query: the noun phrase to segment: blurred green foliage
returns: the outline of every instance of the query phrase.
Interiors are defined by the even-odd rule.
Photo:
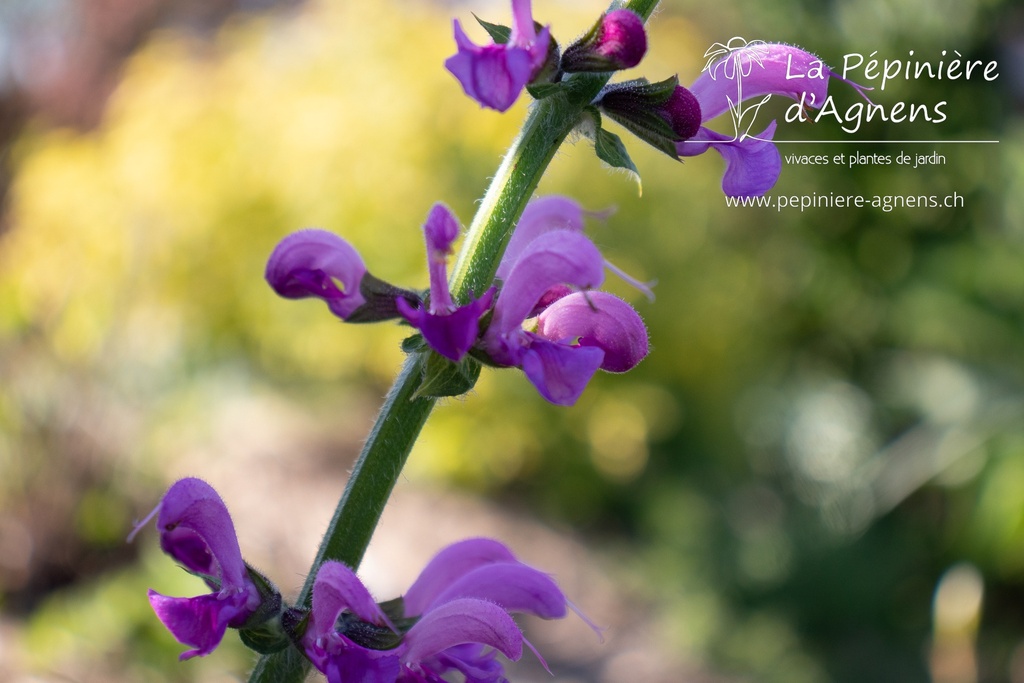
[[[872,94],[880,102],[950,100],[943,126],[868,124],[862,138],[999,138],[999,145],[941,145],[941,166],[785,167],[776,194],[961,194],[962,209],[729,209],[719,191],[721,160],[711,153],[679,165],[623,136],[645,180],[642,199],[625,177],[602,169],[585,140],[562,150],[540,191],[572,195],[590,209],[618,208],[587,228],[612,262],[642,279],[657,279],[657,301],[650,304],[613,278],[609,286],[633,301],[648,322],[654,353],[628,376],[598,376],[573,410],[546,405],[518,371],[487,371],[474,393],[437,410],[410,460],[409,478],[462,485],[583,533],[620,561],[622,580],[652,602],[666,645],[721,669],[781,683],[929,680],[933,592],[947,568],[964,561],[981,571],[985,598],[976,638],[982,680],[1023,680],[1024,504],[1024,132],[1007,77],[992,83],[917,82],[900,91]],[[132,60],[103,127],[90,136],[40,129],[27,132],[16,147],[11,229],[0,244],[0,510],[29,510],[31,496],[66,487],[68,504],[49,513],[72,522],[77,543],[93,549],[120,543],[133,509],[158,496],[185,432],[198,429],[222,392],[271,389],[318,416],[354,395],[380,395],[400,362],[400,328],[339,325],[319,303],[279,301],[261,281],[263,263],[277,239],[311,224],[337,231],[356,245],[375,274],[402,285],[426,286],[420,227],[433,201],[445,201],[466,222],[526,109],[522,101],[507,116],[477,109],[440,65],[451,50],[448,12],[431,5],[394,1],[313,6],[294,15],[229,24],[211,46],[176,34],[159,35]],[[649,54],[638,74],[694,80],[707,45],[734,35],[801,44],[834,64],[847,52],[932,55],[944,49],[1004,59],[999,27],[1013,9],[1004,2],[704,3],[668,0],[652,22]],[[141,680],[178,680],[173,669],[155,670],[178,650],[152,619],[141,596],[156,565],[149,549],[139,569],[110,569],[46,599],[32,614],[26,645],[41,661],[84,646],[58,637],[83,619],[109,643],[120,643]],[[535,10],[563,40],[586,29],[597,6],[550,7],[538,0]],[[779,139],[845,139],[835,125],[780,124]],[[9,595],[30,580],[11,569],[0,588]],[[120,615],[96,621],[98,604],[117,604]],[[851,103],[855,95],[835,82],[830,92]],[[211,667],[244,662],[237,652]]]

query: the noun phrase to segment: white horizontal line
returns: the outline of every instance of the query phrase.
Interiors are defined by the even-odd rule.
[[[833,140],[829,141],[813,140],[772,140],[776,144],[998,144],[1000,140]]]

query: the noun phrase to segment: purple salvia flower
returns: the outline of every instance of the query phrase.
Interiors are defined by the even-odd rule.
[[[132,536],[156,514],[161,547],[190,572],[200,575],[212,589],[211,593],[190,598],[172,598],[149,590],[149,600],[158,617],[179,641],[194,648],[180,655],[181,660],[209,654],[222,640],[227,627],[240,628],[256,613],[261,604],[261,597],[243,561],[228,510],[215,490],[203,481],[195,478],[185,478],[172,485],[156,508],[133,532]]]
[[[475,45],[466,35],[458,20],[454,20],[454,37],[459,51],[445,62],[446,68],[458,79],[467,95],[484,106],[503,112],[512,106],[522,90],[543,68],[547,58],[550,40],[549,27],[545,27],[538,34],[534,25],[530,0],[512,0],[513,21],[509,41],[504,44]]]
[[[429,308],[414,307],[402,297],[397,297],[395,302],[398,310],[409,323],[420,330],[428,344],[440,354],[456,362],[462,359],[477,339],[479,319],[490,307],[493,297],[493,288],[489,290],[479,299],[473,299],[465,306],[457,307],[453,301],[448,286],[446,268],[447,258],[451,253],[451,245],[459,234],[459,225],[455,217],[447,207],[438,202],[432,209],[424,226],[430,283],[430,297]]]
[[[293,299],[316,297],[325,301],[332,313],[344,320],[366,302],[360,291],[360,284],[367,270],[357,251],[347,242],[335,234],[319,229],[307,229],[293,233],[285,238],[276,246],[267,263],[265,277],[276,293],[285,298]]]
[[[781,172],[781,156],[771,140],[775,131],[774,121],[761,133],[753,136],[739,129],[752,123],[744,120],[741,105],[743,101],[778,94],[797,101],[801,106],[820,108],[825,102],[830,77],[835,76],[817,57],[799,48],[782,44],[752,43],[746,47],[735,50],[710,66],[699,76],[689,90],[699,103],[702,124],[729,110],[737,111],[737,135],[724,135],[702,126],[690,139],[676,143],[679,156],[695,156],[713,148],[725,158],[726,168],[722,186],[727,196],[761,196],[773,187]],[[859,92],[859,86],[852,84]]]
[[[386,617],[365,587],[350,568],[341,563],[331,561],[323,564],[319,570],[313,586],[313,604],[303,641],[303,647],[306,655],[317,669],[326,674],[330,682],[355,680],[376,682],[395,681],[399,671],[399,660],[396,652],[387,650],[374,650],[360,646],[335,628],[341,614],[347,610],[363,623],[372,624],[395,631],[394,627]]]
[[[442,683],[447,672],[461,672],[468,683],[495,683],[504,680],[502,665],[496,658],[496,651],[515,661],[521,656],[524,638],[509,613],[524,612],[547,618],[563,618],[567,612],[567,600],[551,577],[518,561],[507,547],[491,539],[469,539],[446,547],[430,561],[403,600],[405,621],[414,623],[392,649],[371,649],[357,642],[365,628],[396,630],[355,574],[341,563],[327,562],[321,568],[314,583],[312,612],[302,643],[307,656],[331,683],[362,681],[373,683]]]
[[[561,67],[566,72],[604,72],[631,68],[639,64],[646,52],[647,41],[643,20],[634,12],[624,9],[617,9],[604,14],[591,31],[579,41],[567,48],[562,56]]]
[[[581,233],[570,229],[558,229],[542,233],[521,250],[508,275],[495,305],[492,321],[484,338],[484,347],[492,359],[499,364],[520,367],[545,399],[560,405],[573,405],[595,372],[606,365],[605,357],[610,354],[607,368],[619,373],[634,366],[647,354],[647,332],[639,317],[627,303],[604,294],[589,301],[594,305],[593,315],[583,315],[576,302],[579,296],[586,303],[590,295],[582,293],[568,294],[571,288],[590,289],[602,283],[604,260],[594,244]],[[539,312],[548,322],[538,322],[536,331],[525,330],[522,323]],[[540,312],[538,303],[545,299],[553,302]],[[569,300],[548,316],[547,311]]]
[[[603,281],[603,259],[597,248],[583,233],[562,229],[542,233],[524,248],[510,271],[496,302],[491,323],[485,336],[485,345],[491,357],[499,363],[506,365],[520,365],[523,354],[530,345],[530,337],[522,328],[522,323],[533,314],[536,304],[549,289],[558,285],[569,285],[576,288],[589,289],[600,285]]]
[[[576,339],[579,346],[584,347],[590,346],[600,348],[605,352],[600,367],[604,371],[620,373],[628,371],[637,365],[648,353],[648,337],[642,319],[628,303],[609,293],[598,291],[589,293],[575,292],[558,300],[539,314],[536,334],[550,340]]]
[[[587,215],[593,218],[604,219],[613,214],[613,209],[598,212],[584,210],[578,202],[563,196],[551,195],[533,199],[526,206],[516,226],[497,269],[496,276],[498,280],[505,280],[510,270],[528,244],[545,232],[562,229],[582,233],[584,229],[584,219]],[[644,283],[633,277],[605,259],[604,264],[606,268],[643,293],[648,299],[653,301],[654,296],[648,283]],[[541,299],[537,306],[538,312],[557,299],[571,292],[571,289],[560,283],[551,288]]]
[[[583,233],[584,227],[584,218],[586,213],[579,203],[566,197],[553,195],[532,199],[525,208],[513,232],[496,272],[496,277],[500,280],[505,280],[525,248],[535,239],[542,234],[554,230],[566,230]]]
[[[356,322],[377,321],[400,316],[420,331],[424,341],[441,356],[460,363],[472,349],[481,352],[500,365],[521,367],[546,400],[567,406],[575,402],[594,372],[600,368],[616,372],[634,366],[646,353],[646,331],[635,312],[624,302],[609,303],[597,318],[585,324],[573,322],[568,334],[523,329],[523,324],[574,292],[600,285],[605,267],[653,299],[650,288],[606,261],[583,232],[585,215],[607,215],[585,211],[572,199],[554,196],[531,201],[525,209],[495,273],[503,291],[496,301],[496,286],[459,307],[453,299],[447,281],[447,260],[460,229],[455,215],[440,202],[432,208],[424,225],[430,285],[428,303],[418,295],[380,281],[369,274],[355,250],[338,236],[319,230],[305,230],[286,237],[273,252],[267,266],[267,279],[280,295],[293,298],[312,296],[324,299],[337,316]],[[633,349],[635,359],[626,364],[604,360],[608,351],[617,357],[619,347]],[[490,311],[492,315],[485,334],[480,337],[480,321]],[[560,313],[566,320],[583,321],[583,316]],[[617,326],[608,318],[621,315],[621,325]]]

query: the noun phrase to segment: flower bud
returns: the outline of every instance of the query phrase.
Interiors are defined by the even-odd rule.
[[[674,158],[678,158],[675,144],[693,137],[700,130],[702,116],[699,102],[689,90],[678,85],[678,79],[673,77],[657,83],[650,83],[643,79],[638,79],[608,86],[598,99],[597,105],[602,111],[646,142]]]
[[[656,113],[666,119],[680,140],[686,140],[694,136],[700,128],[701,122],[701,109],[696,97],[688,90],[681,86],[677,86],[667,101],[656,109]]]
[[[625,69],[636,66],[642,59],[646,51],[647,43],[643,20],[633,12],[622,8],[604,14],[591,30],[581,39],[566,49],[561,62],[562,70],[566,72],[604,72]]]

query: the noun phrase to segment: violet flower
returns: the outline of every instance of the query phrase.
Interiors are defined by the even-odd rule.
[[[506,546],[488,538],[464,540],[444,548],[429,562],[402,600],[384,604],[399,612],[389,618],[350,568],[336,561],[322,564],[314,583],[312,608],[301,644],[309,660],[333,683],[360,681],[368,683],[445,683],[448,672],[460,672],[468,683],[497,683],[505,680],[502,665],[495,657],[498,652],[515,661],[520,657],[525,640],[509,613],[525,612],[549,619],[565,617],[568,603],[563,593],[549,576],[518,561]]]
[[[559,405],[573,405],[597,369],[620,373],[632,368],[646,356],[648,349],[647,332],[638,314],[625,302],[609,294],[598,292],[579,292],[572,289],[592,289],[603,282],[604,260],[596,247],[583,233],[570,229],[556,229],[541,233],[522,248],[512,242],[514,263],[507,271],[507,276],[494,308],[492,319],[484,338],[484,349],[497,364],[520,367],[545,399]],[[523,324],[527,319],[539,315],[535,330],[524,329]]]
[[[724,57],[708,66],[689,89],[699,104],[702,124],[727,111],[733,111],[736,134],[726,135],[702,126],[690,139],[675,144],[679,156],[696,156],[712,148],[722,155],[727,165],[721,186],[727,196],[758,196],[768,192],[775,184],[781,172],[781,155],[771,140],[777,127],[774,120],[760,133],[754,136],[747,133],[752,121],[745,120],[761,105],[755,105],[744,113],[741,104],[753,98],[763,98],[775,94],[787,97],[807,106],[819,108],[824,104],[827,93],[829,77],[835,75],[814,55],[793,46],[781,44],[751,43],[744,47],[732,50]]]
[[[503,112],[512,106],[524,87],[532,81],[543,68],[548,56],[550,37],[549,27],[544,27],[538,34],[533,20],[530,0],[512,0],[513,21],[508,43],[476,46],[465,34],[458,20],[454,20],[454,36],[459,51],[447,60],[444,65],[460,82],[466,94],[484,106]]]
[[[418,295],[377,280],[366,269],[355,250],[341,238],[320,230],[303,230],[286,237],[273,252],[267,264],[267,280],[279,294],[290,298],[315,297],[325,300],[331,311],[343,319],[364,322],[402,317],[419,331],[428,346],[452,362],[459,362],[472,350],[500,365],[521,367],[546,400],[562,405],[573,405],[597,368],[619,373],[633,367],[647,354],[647,334],[641,319],[628,304],[608,294],[582,294],[577,290],[594,288],[603,281],[603,268],[608,268],[653,299],[650,289],[603,259],[594,244],[582,233],[585,212],[576,202],[564,197],[551,196],[531,201],[526,207],[495,273],[503,288],[495,303],[495,287],[460,307],[454,303],[447,283],[446,262],[460,229],[454,214],[442,204],[434,205],[424,225],[430,284],[429,301],[425,303]],[[532,330],[523,330],[523,323],[551,308]],[[480,321],[489,311],[493,312],[485,335],[480,336]],[[568,300],[555,308],[551,305],[563,298]]]
[[[455,217],[447,207],[439,203],[432,208],[424,227],[427,250],[430,290],[429,308],[415,307],[401,297],[396,298],[396,304],[403,317],[421,332],[429,345],[440,354],[455,362],[459,362],[477,340],[479,319],[490,307],[494,292],[493,288],[489,290],[479,299],[471,299],[467,305],[457,307],[453,301],[448,286],[446,268],[447,258],[451,253],[451,245],[458,235],[459,226]]]
[[[313,297],[324,299],[332,313],[344,320],[367,302],[359,289],[367,270],[359,254],[349,243],[333,233],[318,229],[305,229],[288,235],[275,248],[268,260],[264,277],[277,294],[285,298],[294,299]]]
[[[262,601],[258,588],[250,577],[242,558],[232,522],[226,506],[213,488],[198,478],[185,478],[172,485],[156,508],[137,526],[129,540],[154,516],[158,515],[157,521],[162,549],[192,573],[201,577],[211,589],[211,593],[190,598],[167,597],[152,590],[148,593],[150,602],[156,614],[178,641],[193,648],[180,655],[181,660],[209,654],[222,640],[227,627],[240,628],[258,612]]]
[[[497,269],[496,274],[497,279],[504,281],[526,246],[540,235],[553,230],[563,229],[582,233],[584,229],[584,218],[588,216],[600,219],[609,217],[614,210],[596,211],[587,211],[577,202],[567,197],[555,195],[533,198],[525,208],[516,226]],[[654,301],[654,296],[649,283],[645,283],[633,277],[604,258],[604,266],[628,284],[642,292],[649,300]],[[557,298],[550,290],[541,301],[540,306],[545,307]],[[556,288],[566,294],[572,291],[563,285]]]

